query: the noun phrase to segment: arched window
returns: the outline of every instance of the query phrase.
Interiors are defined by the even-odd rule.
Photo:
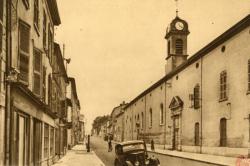
[[[194,108],[196,109],[200,108],[200,87],[198,83],[194,88],[194,101],[193,99],[194,103]]]
[[[175,53],[178,54],[183,54],[183,40],[181,39],[176,39],[175,46]]]
[[[149,127],[152,127],[152,108],[150,108],[149,115]]]
[[[227,120],[224,118],[223,117],[220,121],[220,146],[225,147],[227,143]]]
[[[163,104],[161,102],[160,107],[160,124],[161,126],[164,122],[164,117]]]
[[[200,142],[199,135],[199,123],[197,123],[199,122],[195,123],[195,146],[199,146]]]

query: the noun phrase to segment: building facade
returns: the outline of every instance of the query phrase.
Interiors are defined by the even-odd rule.
[[[0,62],[0,83],[0,158],[0,165],[50,165],[67,152],[67,123],[66,116],[68,104],[66,98],[66,87],[68,84],[68,79],[60,47],[57,43],[54,43],[54,27],[60,25],[61,23],[56,0],[24,0],[20,1],[16,0],[0,0],[0,51],[1,55]]]
[[[163,145],[168,149],[199,153],[205,153],[217,155],[231,156],[248,155],[250,132],[250,104],[249,100],[250,78],[250,31],[249,27],[250,23],[250,15],[248,15],[196,53],[188,58],[187,51],[187,39],[189,32],[188,23],[177,16],[170,24],[165,35],[167,42],[166,75],[131,101],[124,109],[124,140],[143,139],[148,142],[153,139],[155,143]]]
[[[70,104],[70,108],[68,111],[68,118],[70,126],[68,129],[69,138],[68,145],[71,147],[79,143],[80,141],[81,134],[80,117],[80,111],[81,107],[80,106],[80,102],[78,98],[76,87],[76,82],[74,78],[70,77],[69,78],[69,83],[70,85],[67,93]]]

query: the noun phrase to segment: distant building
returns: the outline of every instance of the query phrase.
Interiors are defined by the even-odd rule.
[[[80,106],[80,102],[78,98],[76,86],[76,82],[74,78],[70,77],[69,80],[69,87],[67,91],[68,100],[70,104],[71,107],[69,108],[67,113],[68,121],[70,127],[68,129],[68,145],[71,147],[79,143],[81,135],[80,130],[80,111],[81,107]]]
[[[111,118],[111,122],[110,122],[112,126],[111,128],[111,132],[110,132],[113,136],[113,138],[115,141],[122,140],[121,137],[121,131],[123,131],[121,123],[120,123],[122,121],[119,121],[119,123],[118,122],[118,118],[122,113],[123,115],[124,109],[123,109],[126,105],[126,103],[124,102],[122,103],[118,106],[113,109],[110,116]]]
[[[84,141],[85,133],[85,118],[83,114],[80,114],[79,121],[79,142],[83,142]]]
[[[163,145],[172,150],[230,156],[248,155],[250,132],[250,43],[250,36],[249,32],[250,18],[250,14],[196,53],[187,59],[187,38],[189,31],[187,22],[181,19],[177,16],[170,24],[165,37],[167,41],[166,75],[154,84],[140,94],[124,107],[124,140],[143,139],[148,142],[153,139],[155,143]]]

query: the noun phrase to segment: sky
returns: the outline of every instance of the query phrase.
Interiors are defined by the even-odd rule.
[[[188,55],[191,56],[215,38],[235,24],[250,13],[250,0],[179,0],[177,6],[175,0],[75,0],[71,1],[67,0],[57,0],[60,15],[62,24],[55,29],[55,39],[61,46],[65,43],[65,57],[71,58],[71,62],[68,66],[68,75],[76,79],[77,91],[81,106],[81,113],[85,115],[86,121],[86,129],[89,131],[95,117],[110,114],[113,108],[117,106],[124,101],[129,102],[151,85],[163,77],[165,73],[166,41],[164,38],[167,26],[176,16],[176,8],[178,5],[179,17],[187,21],[189,25],[188,48]]]

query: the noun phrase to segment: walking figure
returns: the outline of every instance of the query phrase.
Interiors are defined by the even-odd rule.
[[[151,141],[151,150],[154,151],[155,151],[153,138]]]
[[[111,137],[109,135],[108,140],[108,152],[111,152],[112,150],[112,146]]]

